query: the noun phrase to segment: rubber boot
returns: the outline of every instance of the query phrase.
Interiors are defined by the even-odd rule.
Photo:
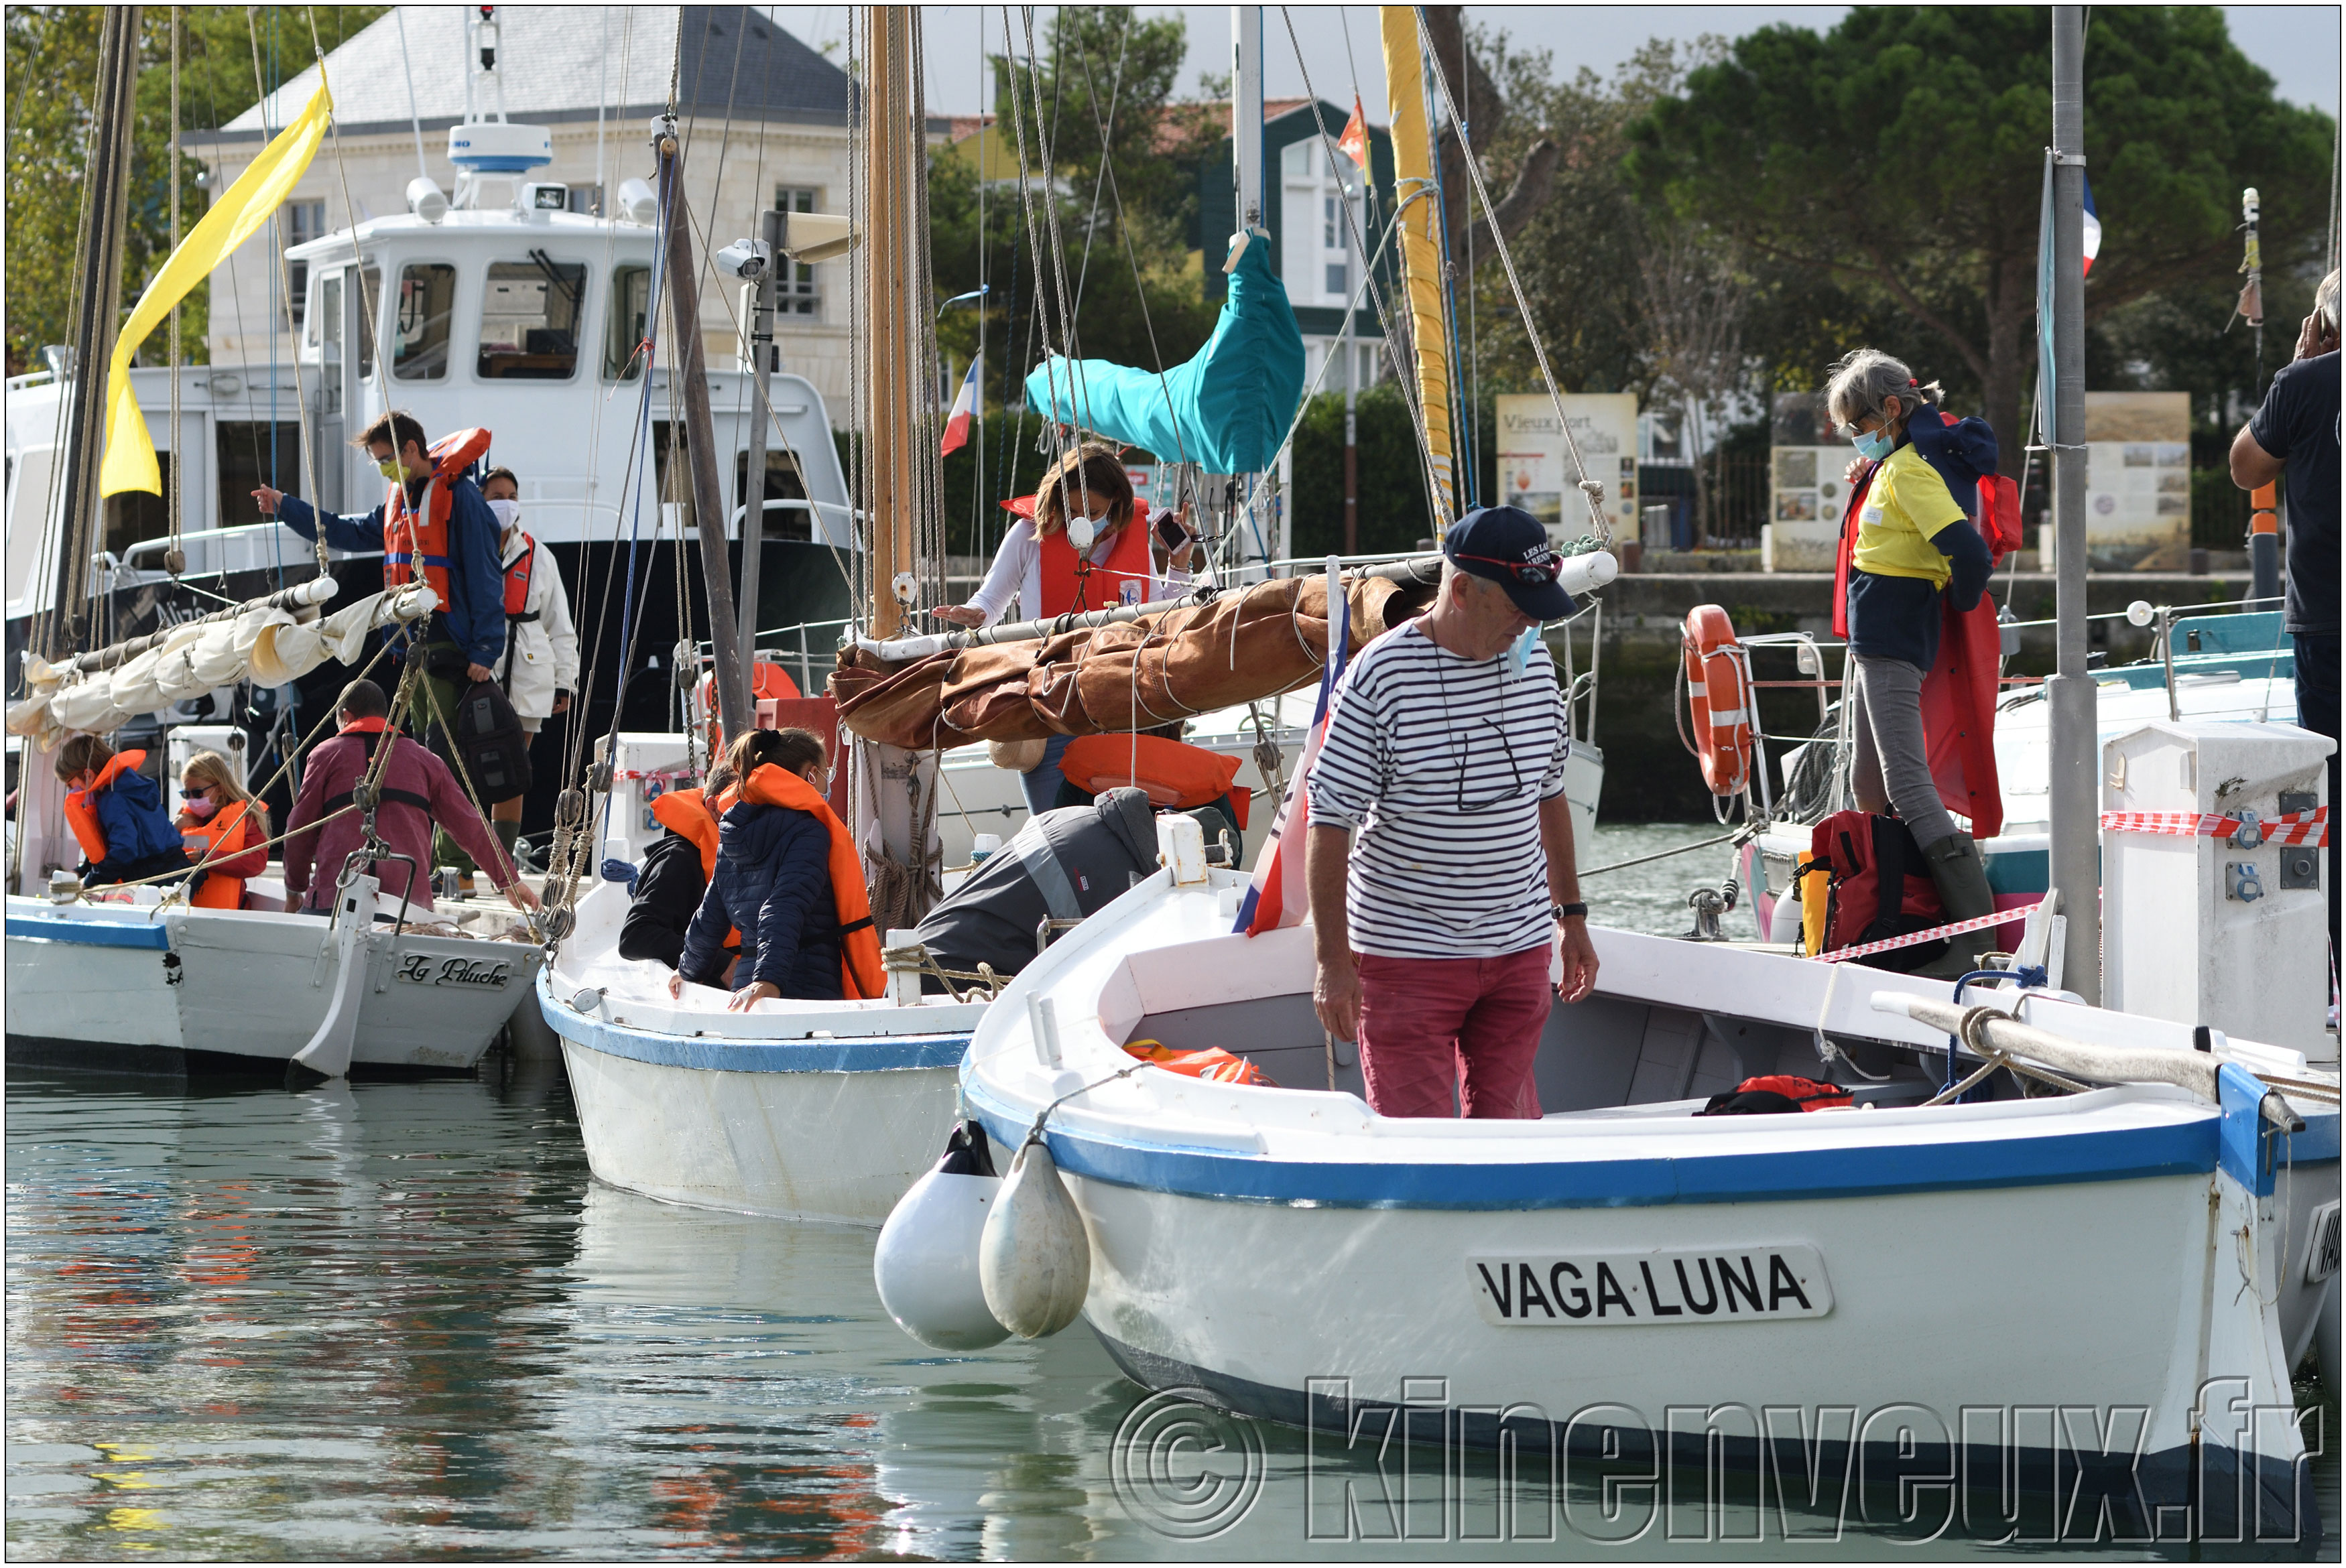
[[[1958,831],[1926,847],[1923,853],[1942,901],[1942,923],[1953,923],[1994,912],[1994,901],[1976,843],[1969,835]],[[1952,938],[1949,951],[1939,959],[1912,972],[1922,976],[1954,980],[1977,968],[1978,954],[1992,948],[1994,927]]]
[[[507,860],[518,872],[518,863],[515,857],[515,846],[522,832],[522,824],[517,820],[493,820],[492,826]]]

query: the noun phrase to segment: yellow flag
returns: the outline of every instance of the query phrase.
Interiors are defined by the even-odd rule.
[[[154,279],[122,328],[108,365],[106,443],[99,488],[102,497],[132,491],[160,494],[160,474],[152,441],[128,378],[130,356],[176,304],[273,215],[309,166],[325,133],[332,112],[332,100],[322,86],[299,117],[276,137],[206,214]]]

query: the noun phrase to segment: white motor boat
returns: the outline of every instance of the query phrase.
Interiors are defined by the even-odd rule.
[[[1404,1417],[1617,1477],[1710,1453],[1821,1481],[1967,1473],[1970,1484],[2042,1486],[2116,1462],[2120,1510],[2193,1502],[2201,1540],[2242,1528],[2313,1528],[2290,1374],[2323,1324],[2334,1378],[2339,1130],[2336,1080],[2290,1052],[2231,1039],[2196,1057],[2188,1027],[2095,1009],[2047,990],[1973,992],[1980,1002],[2132,1073],[2187,1064],[2206,1092],[2116,1077],[2030,1097],[2000,1074],[1984,1103],[1934,1103],[1952,1068],[1949,1035],[1897,1010],[1948,995],[1941,983],[1600,929],[1597,994],[1554,1013],[1540,1059],[1541,1121],[1397,1121],[1370,1112],[1349,1049],[1331,1045],[1313,1015],[1309,930],[1229,935],[1240,879],[1202,867],[1187,885],[1165,870],[1074,932],[1015,980],[976,1030],[963,1089],[1003,1168],[1031,1134],[1047,1146],[1089,1237],[1084,1319],[1127,1372],[1144,1386],[1307,1428],[1341,1448]],[[1705,1095],[1779,1071],[1856,1083],[1853,1108],[1787,1115],[1698,1116]],[[1126,1042],[1243,1053],[1283,1087],[1217,1084],[1136,1064]],[[2095,1412],[2085,1460],[2055,1410]]]

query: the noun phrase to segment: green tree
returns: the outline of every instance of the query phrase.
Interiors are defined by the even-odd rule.
[[[998,497],[1030,492],[1042,463],[1034,444],[1041,427],[1016,415],[1025,377],[1048,348],[1157,370],[1191,357],[1211,332],[1217,309],[1205,301],[1187,243],[1197,199],[1197,166],[1218,132],[1206,117],[1171,100],[1187,46],[1180,18],[1147,19],[1128,7],[1062,7],[1027,59],[1025,37],[1015,38],[1018,56],[995,58],[995,117],[988,135],[1015,150],[1023,127],[1027,182],[996,181],[981,192],[974,164],[957,158],[933,160],[929,196],[933,272],[941,300],[976,289],[983,249],[989,293],[982,310],[947,311],[939,327],[941,347],[962,365],[977,348],[982,318],[987,351],[986,497],[974,494],[975,453],[968,449],[945,460],[946,513],[953,550],[974,554],[999,535]]]
[[[1781,25],[1749,34],[1631,127],[1631,173],[1650,198],[1721,229],[1766,262],[1829,279],[1869,316],[1893,310],[1935,345],[1913,361],[1979,399],[2008,452],[2020,447],[2031,363],[2042,157],[2050,120],[2050,36],[2044,10],[2020,7],[1857,7],[1828,35]],[[2159,291],[2219,278],[2238,263],[2237,197],[2245,184],[2263,190],[2268,266],[2284,269],[2320,243],[2334,126],[2327,116],[2277,100],[2271,78],[2233,47],[2217,7],[2096,7],[2086,44],[2086,137],[2105,240],[2086,291],[2089,322]]]
[[[97,66],[98,6],[11,5],[5,13],[5,51],[10,92],[5,133],[6,270],[9,280],[5,362],[11,374],[33,366],[41,345],[68,341]],[[329,52],[389,9],[382,5],[177,7],[179,34],[179,125],[183,131],[222,126],[311,63],[313,44]],[[122,300],[126,312],[170,251],[169,158],[172,7],[148,5],[142,13]],[[191,293],[180,311],[182,360],[202,361],[208,328],[208,284]],[[180,168],[182,235],[202,216],[209,194],[197,185],[201,163],[183,156]],[[168,351],[159,334],[144,348],[149,363]]]

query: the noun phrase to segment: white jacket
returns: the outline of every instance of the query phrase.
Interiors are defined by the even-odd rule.
[[[516,713],[525,718],[543,719],[551,716],[556,691],[576,693],[578,667],[577,641],[560,571],[551,553],[539,545],[523,611],[537,618],[508,623],[506,648],[497,672]],[[501,564],[508,572],[529,547],[523,528],[507,529],[501,553]]]

